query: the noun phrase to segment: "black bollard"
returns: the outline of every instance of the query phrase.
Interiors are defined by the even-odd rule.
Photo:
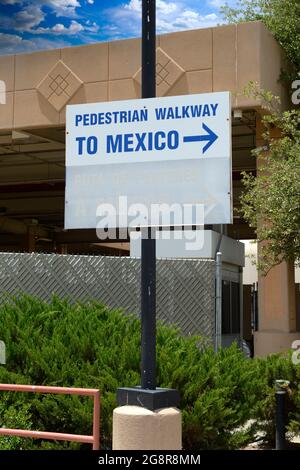
[[[276,399],[276,450],[283,450],[286,448],[285,425],[285,410],[287,390],[289,383],[288,381],[280,380],[276,380],[276,391],[275,395]]]

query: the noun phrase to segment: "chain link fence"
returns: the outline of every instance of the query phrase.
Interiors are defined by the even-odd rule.
[[[7,293],[18,295],[23,293],[49,301],[54,294],[71,302],[95,300],[102,302],[112,308],[122,308],[127,312],[139,315],[140,309],[140,260],[136,258],[71,255],[41,254],[0,253],[0,302],[4,302]],[[164,323],[175,325],[186,335],[200,334],[213,339],[215,319],[215,261],[209,260],[157,259],[157,318]]]

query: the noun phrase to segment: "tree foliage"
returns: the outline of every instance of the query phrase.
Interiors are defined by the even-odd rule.
[[[277,106],[278,102],[270,92],[260,91],[251,83],[247,94],[255,95],[266,104],[267,112],[263,119],[265,130],[264,136],[267,152],[263,149],[258,149],[254,153],[258,159],[258,165],[257,176],[244,172],[243,181],[245,188],[241,201],[243,218],[256,230],[258,241],[267,243],[262,245],[260,268],[266,272],[270,267],[279,263],[283,260],[295,260],[299,265],[300,259],[300,114],[299,107],[282,113]],[[259,20],[263,22],[285,51],[291,69],[284,71],[283,77],[289,81],[299,78],[300,68],[300,0],[238,0],[235,7],[224,6],[222,10],[224,17],[231,23]],[[281,132],[281,137],[273,136],[275,127]]]
[[[271,93],[260,90],[252,83],[248,88],[247,93],[257,96],[263,103],[268,112],[263,118],[265,147],[257,149],[253,152],[258,160],[257,176],[243,172],[243,182],[245,186],[245,190],[241,198],[242,213],[245,220],[249,222],[250,226],[256,229],[257,238],[259,242],[266,242],[261,249],[261,269],[266,272],[270,267],[279,263],[283,260],[295,260],[299,265],[300,261],[300,110],[296,109],[283,112],[277,110],[278,99],[274,98]],[[273,135],[275,128],[277,135]]]
[[[259,20],[263,22],[286,52],[287,59],[293,68],[293,73],[291,78],[295,78],[300,69],[300,0],[238,0],[236,7],[232,8],[225,6],[222,9],[223,14],[229,23],[236,23],[244,21],[252,21]]]

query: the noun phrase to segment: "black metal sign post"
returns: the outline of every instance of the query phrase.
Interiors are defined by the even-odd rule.
[[[150,228],[142,230],[141,253],[141,326],[142,330],[141,335],[141,385],[143,389],[156,390],[156,286],[156,247],[155,232],[153,239]],[[156,0],[144,0],[142,3],[142,98],[154,98],[156,95]]]
[[[119,406],[128,405],[135,405],[144,407],[153,410],[161,408],[178,406],[179,400],[179,394],[177,390],[169,389],[156,388],[156,272],[156,243],[154,230],[154,237],[152,240],[150,227],[142,230],[141,253],[141,364],[141,386],[133,388],[120,388],[117,392],[117,399]],[[142,0],[142,98],[154,98],[156,95],[156,0]]]

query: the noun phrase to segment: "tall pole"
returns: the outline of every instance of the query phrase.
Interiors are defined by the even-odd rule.
[[[143,0],[142,5],[142,98],[156,98],[156,0]]]
[[[142,232],[141,249],[141,385],[142,389],[156,390],[156,243],[155,238],[151,239],[151,230],[148,228]],[[156,95],[156,0],[142,0],[142,98],[154,98]]]
[[[156,388],[156,240],[151,238],[151,227],[146,227],[142,229],[141,252],[141,386],[132,388],[128,387],[119,388],[117,392],[117,398],[119,406],[130,405],[145,407],[153,411],[158,409],[174,407],[178,406],[180,398],[178,391],[174,389]],[[142,0],[142,99],[155,98],[156,94],[156,0]]]
[[[216,311],[215,320],[215,352],[217,352],[222,345],[222,256],[221,252],[217,252],[216,257],[216,292],[215,313]]]

